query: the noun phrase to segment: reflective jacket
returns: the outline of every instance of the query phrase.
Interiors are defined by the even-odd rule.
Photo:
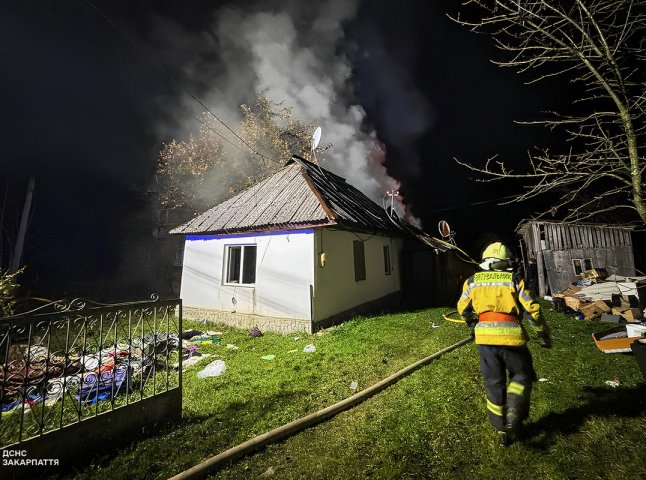
[[[518,275],[512,272],[500,271],[483,271],[475,274],[467,279],[464,284],[462,293],[457,305],[457,310],[468,323],[477,322],[475,326],[475,344],[490,345],[524,346],[529,338],[521,325],[521,318],[525,311],[525,316],[538,334],[548,333],[548,327],[541,314],[540,305],[525,288],[523,279]]]

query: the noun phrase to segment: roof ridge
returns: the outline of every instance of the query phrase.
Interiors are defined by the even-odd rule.
[[[308,186],[317,199],[319,203],[328,217],[329,220],[336,223],[338,216],[331,207],[325,199],[322,193],[316,186],[313,180],[309,174],[307,168],[297,160],[296,161],[299,165],[300,172]],[[307,161],[295,155],[291,158],[293,159],[296,158],[307,162]],[[318,165],[308,162],[314,165],[318,166]]]
[[[305,228],[313,226],[336,225],[341,228],[401,235],[405,233],[400,219],[394,218],[373,200],[345,179],[316,164],[294,154],[282,168],[266,178],[210,209],[188,222],[173,229],[170,233],[221,233],[263,231],[267,230]]]

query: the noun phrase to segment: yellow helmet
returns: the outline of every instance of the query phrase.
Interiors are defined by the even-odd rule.
[[[483,251],[482,258],[484,260],[491,258],[502,260],[509,260],[512,258],[511,253],[507,246],[499,242],[495,242],[486,247],[487,248]]]

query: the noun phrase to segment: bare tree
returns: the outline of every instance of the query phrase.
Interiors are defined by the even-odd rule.
[[[546,120],[519,123],[543,125],[551,129],[562,128],[567,132],[569,145],[566,152],[554,154],[545,149],[531,155],[527,171],[513,171],[494,156],[483,166],[475,166],[456,159],[462,165],[479,174],[479,181],[511,179],[522,182],[526,190],[513,201],[520,201],[548,193],[558,198],[547,212],[559,215],[565,221],[590,219],[618,209],[627,209],[632,217],[646,223],[646,203],[644,198],[646,161],[643,154],[645,131],[646,72],[645,65],[646,18],[644,2],[627,0],[469,0],[464,5],[475,7],[478,12],[475,20],[459,16],[453,20],[475,32],[489,34],[498,48],[505,53],[505,59],[494,63],[532,74],[528,84],[554,77],[563,77],[580,86],[574,105],[577,113],[551,113]]]

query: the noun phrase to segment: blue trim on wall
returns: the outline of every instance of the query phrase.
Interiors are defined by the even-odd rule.
[[[233,234],[226,234],[204,235],[186,235],[186,241],[203,241],[219,239],[238,238],[244,238],[266,236],[284,235],[289,234],[293,235],[298,234],[312,234],[315,229],[303,229],[299,230],[276,231],[268,232],[249,233]]]

